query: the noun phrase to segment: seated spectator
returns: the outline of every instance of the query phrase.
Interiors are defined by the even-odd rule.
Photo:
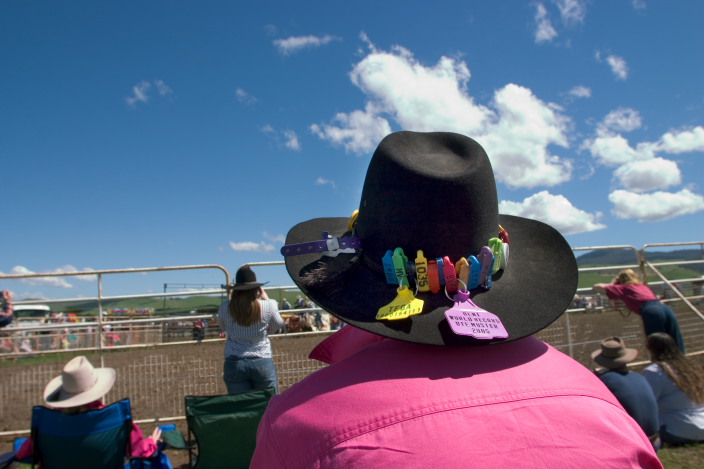
[[[14,319],[14,309],[12,304],[13,298],[13,293],[9,290],[3,290],[0,299],[0,328],[9,325]]]
[[[638,350],[626,347],[625,343],[620,337],[608,337],[601,342],[601,348],[592,353],[592,360],[608,370],[598,375],[601,380],[614,395],[627,412],[636,421],[653,443],[655,448],[660,448],[660,443],[658,433],[659,429],[657,401],[645,378],[639,373],[629,371],[627,365],[637,357]]]
[[[660,435],[663,442],[673,445],[704,442],[704,369],[696,362],[682,353],[674,339],[666,333],[655,333],[648,336],[646,346],[654,363],[645,368],[643,374],[650,385],[657,400],[659,411]]]
[[[257,443],[250,469],[293,467],[300,469],[361,467],[378,468],[534,468],[663,469],[649,439],[597,377],[578,362],[532,336],[555,321],[569,307],[578,286],[578,271],[573,251],[559,231],[539,221],[500,213],[491,160],[477,141],[452,132],[403,132],[392,133],[381,141],[369,164],[358,210],[350,217],[324,217],[298,223],[289,232],[282,250],[289,275],[307,298],[348,324],[318,344],[309,357],[329,364],[272,398],[258,428]]]
[[[70,360],[64,367],[61,375],[54,378],[48,383],[44,390],[43,397],[45,404],[49,407],[73,414],[103,408],[102,398],[107,394],[114,384],[116,376],[115,370],[111,368],[94,368],[85,356],[79,356]],[[133,422],[132,427],[129,447],[131,451],[128,456],[142,458],[152,457],[158,450],[157,443],[161,437],[161,430],[157,427],[149,438],[144,438],[141,429]],[[22,445],[18,451],[16,456],[19,461],[33,456],[33,441],[30,437]]]

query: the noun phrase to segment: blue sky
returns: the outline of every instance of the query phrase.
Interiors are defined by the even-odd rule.
[[[281,260],[279,249],[290,226],[315,217],[348,216],[358,205],[366,168],[377,143],[388,133],[396,130],[455,131],[476,138],[490,155],[498,184],[500,211],[545,221],[561,231],[573,247],[699,241],[704,230],[704,32],[704,2],[632,0],[594,1],[565,0],[517,1],[258,1],[0,1],[0,153],[4,215],[0,272],[4,274],[205,264],[220,264],[233,273],[244,262]],[[104,280],[104,295],[163,291],[163,283],[221,284],[223,276],[190,272],[184,275],[123,275]],[[63,277],[60,282],[0,280],[0,288],[10,288],[20,297],[60,298],[97,295],[96,278]],[[291,283],[280,268],[260,269],[259,277],[280,285]]]

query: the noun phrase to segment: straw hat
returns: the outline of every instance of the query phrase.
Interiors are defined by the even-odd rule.
[[[44,401],[49,407],[60,408],[77,407],[97,400],[104,396],[114,385],[116,374],[115,370],[111,368],[94,368],[85,356],[78,356],[69,361],[64,367],[61,375],[54,378],[46,385],[43,395]]]
[[[616,369],[622,367],[636,358],[638,354],[638,349],[626,348],[625,342],[620,338],[615,336],[604,339],[601,343],[601,348],[595,351],[591,355],[592,359],[598,364],[610,369]]]

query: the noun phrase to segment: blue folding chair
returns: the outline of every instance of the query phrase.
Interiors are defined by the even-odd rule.
[[[41,464],[42,469],[63,469],[67,468],[78,469],[124,469],[132,425],[130,399],[125,399],[100,409],[74,414],[69,414],[42,406],[33,406],[31,432],[34,445],[33,465]]]

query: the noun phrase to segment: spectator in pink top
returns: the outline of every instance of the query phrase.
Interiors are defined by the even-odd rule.
[[[587,368],[531,335],[550,325],[569,307],[577,287],[577,265],[570,246],[557,230],[536,220],[500,214],[492,167],[482,147],[470,138],[454,133],[397,132],[384,137],[370,161],[358,211],[352,217],[320,218],[300,223],[289,230],[283,252],[289,274],[305,296],[348,325],[319,344],[309,356],[330,364],[272,399],[260,424],[251,469],[282,467],[293,469],[364,467],[373,468],[587,468],[591,469],[662,468],[649,439],[599,379]]]
[[[673,310],[659,300],[648,286],[642,283],[635,272],[631,269],[624,269],[615,277],[611,284],[599,283],[593,286],[593,290],[606,296],[611,299],[621,299],[629,310],[641,316],[646,337],[657,332],[662,332],[670,335],[684,354],[685,348],[678,321]]]

